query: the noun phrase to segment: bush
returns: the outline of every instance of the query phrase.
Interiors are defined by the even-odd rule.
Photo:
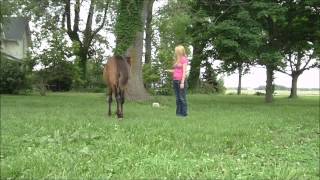
[[[153,90],[152,94],[155,95],[162,95],[166,96],[173,95],[173,87],[171,86],[164,86]]]
[[[46,72],[43,70],[39,70],[41,71],[36,71],[32,73],[32,83],[34,87],[38,92],[39,90],[39,92],[41,96],[45,96],[46,94],[47,89],[47,85]]]
[[[103,73],[104,66],[103,65],[103,58],[93,58],[95,59],[90,59],[90,61],[88,61],[87,67],[87,76],[86,87],[87,91],[92,92],[101,92],[101,89],[105,89],[106,87],[106,85],[102,75]],[[74,89],[82,89],[78,87]]]
[[[9,60],[3,57],[1,57],[0,76],[0,93],[3,94],[17,94],[23,91],[29,90],[31,86],[28,77],[27,79],[27,74],[24,67],[23,63]]]
[[[264,96],[266,94],[262,92],[255,92],[255,95],[260,96]]]
[[[74,65],[70,62],[66,61],[62,61],[60,62],[54,66],[51,67],[47,70],[50,72],[48,78],[48,83],[47,81],[48,87],[49,89],[53,91],[68,91],[71,89],[73,80],[75,75]]]
[[[153,66],[150,64],[144,64],[143,67],[143,79],[145,86],[146,84],[148,88],[149,87],[153,84],[157,83],[161,80],[160,79],[159,67],[155,66]]]
[[[77,72],[76,67],[72,62],[66,61],[57,61],[56,64],[41,69],[32,73],[33,77],[32,75],[33,84],[38,91],[39,91],[41,95],[46,95],[46,91],[49,90],[56,92],[61,91],[67,91],[71,90],[73,86],[76,82],[78,78],[78,70]]]
[[[201,80],[199,88],[196,90],[195,91],[199,93],[205,93],[210,94],[208,93],[220,94],[224,94],[226,90],[225,86],[224,88],[224,83],[223,79],[218,79],[218,75],[212,67],[210,63],[207,62],[205,65],[205,71]]]
[[[200,86],[198,88],[191,90],[191,93],[209,94],[224,94],[226,90],[225,86],[224,88],[224,83],[222,79],[220,79],[214,82],[210,82],[204,81],[200,82]]]
[[[170,75],[163,70],[167,69],[159,64],[155,63],[153,64],[144,64],[143,69],[143,79],[145,87],[150,94],[155,95],[173,95],[172,79]]]

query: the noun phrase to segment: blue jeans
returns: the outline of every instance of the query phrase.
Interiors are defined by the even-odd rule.
[[[186,94],[187,84],[185,80],[184,89],[180,89],[180,82],[182,82],[178,80],[174,80],[173,83],[173,85],[176,97],[176,115],[179,116],[187,116],[187,105]]]

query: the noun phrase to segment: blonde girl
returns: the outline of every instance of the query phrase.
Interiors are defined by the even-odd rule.
[[[185,117],[188,115],[187,110],[187,104],[186,95],[187,83],[186,76],[188,60],[186,55],[185,48],[181,45],[179,45],[175,47],[175,57],[173,65],[173,69],[166,71],[172,72],[173,78],[173,87],[175,92],[176,98],[176,115],[179,116]]]

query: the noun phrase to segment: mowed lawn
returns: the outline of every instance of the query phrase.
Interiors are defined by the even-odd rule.
[[[188,95],[190,116],[184,119],[175,116],[175,97],[157,97],[147,102],[125,102],[125,118],[120,122],[114,117],[106,117],[107,108],[104,94],[84,93],[52,93],[45,97],[41,97],[37,95],[23,96],[1,95],[1,179],[29,178],[85,179],[92,178],[108,179],[218,179],[319,179],[319,96],[307,97],[301,97],[296,100],[290,100],[285,97],[276,97],[274,104],[265,104],[263,97],[254,96],[214,95]],[[155,101],[160,102],[161,108],[154,108],[150,105]]]

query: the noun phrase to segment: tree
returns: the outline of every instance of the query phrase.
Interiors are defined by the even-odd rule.
[[[110,0],[44,0],[40,1],[36,0],[8,0],[5,7],[11,7],[3,13],[7,13],[10,9],[20,9],[8,14],[29,17],[33,22],[36,27],[36,29],[40,27],[42,31],[46,29],[50,30],[50,23],[54,23],[55,29],[59,29],[62,34],[67,34],[72,42],[73,52],[77,57],[78,64],[80,69],[83,82],[85,82],[87,77],[87,62],[94,50],[92,48],[95,39],[100,37],[99,32],[104,29],[107,22],[107,12],[114,1]],[[86,4],[88,5],[89,9],[85,19],[81,18],[79,14],[84,15]]]
[[[179,3],[175,1],[169,1],[165,6],[158,10],[154,16],[153,22],[154,26],[153,44],[156,58],[151,59],[150,65],[146,64],[144,66],[144,75],[145,83],[151,88],[150,90],[158,94],[168,95],[172,93],[172,78],[171,73],[164,72],[167,69],[172,69],[174,54],[174,49],[177,44],[183,44],[186,48],[189,53],[188,47],[190,43],[190,38],[187,34],[187,27],[189,23],[189,16],[186,10],[186,5],[183,0]],[[159,78],[154,77],[154,74],[159,74]],[[147,83],[147,82],[151,82],[151,86]]]
[[[71,89],[72,85],[78,78],[78,72],[76,66],[70,61],[68,61],[68,57],[70,57],[71,53],[71,48],[66,47],[66,41],[63,36],[60,32],[53,29],[51,29],[51,34],[47,33],[39,34],[47,37],[49,45],[49,48],[44,49],[43,51],[36,54],[34,58],[36,62],[42,68],[34,73],[35,75],[35,82],[39,89],[41,95],[46,95],[46,89],[50,89],[54,91],[67,91]]]
[[[246,2],[228,1],[213,1],[205,0],[203,1],[189,1],[190,11],[192,15],[189,31],[192,37],[193,55],[189,79],[189,84],[192,89],[197,87],[199,81],[201,65],[202,62],[209,58],[219,59],[223,60],[224,63],[222,67],[226,71],[230,73],[237,69],[241,71],[239,78],[240,79],[243,72],[247,72],[242,69],[245,67],[246,62],[250,62],[254,60],[248,58],[249,54],[254,54],[256,48],[252,48],[257,44],[258,39],[256,24],[251,18],[248,12],[244,10],[243,6],[248,5]]]
[[[237,94],[240,95],[241,93],[241,83],[242,75],[249,71],[249,66],[253,64],[258,56],[257,52],[261,44],[261,30],[256,23],[252,18],[247,10],[243,7],[239,6],[233,14],[229,15],[229,19],[224,20],[209,29],[213,31],[212,35],[213,39],[213,43],[217,51],[218,56],[222,61],[222,68],[224,72],[232,73],[237,69],[239,74]]]
[[[259,1],[253,1],[250,7],[250,12],[255,19],[260,25],[262,29],[263,44],[259,50],[259,54],[258,63],[262,65],[266,66],[266,73],[267,77],[266,84],[266,89],[265,102],[269,103],[273,102],[273,98],[274,86],[273,82],[274,78],[274,72],[281,64],[281,59],[283,58],[283,54],[281,53],[281,49],[282,45],[280,39],[281,35],[282,37],[281,29],[286,22],[285,14],[288,9],[282,5],[283,1],[271,0],[273,1],[267,0],[261,0]]]
[[[218,79],[218,77],[217,70],[214,70],[211,63],[208,60],[203,63],[204,67],[205,70],[203,74],[200,83],[200,92],[209,93],[216,93],[221,94],[225,93],[226,88],[224,87],[224,83],[222,79]]]
[[[145,22],[147,13],[148,0],[120,0],[117,9],[118,14],[116,23],[115,27],[116,43],[115,54],[129,56],[131,59],[131,72],[129,81],[128,86],[128,98],[135,100],[144,100],[149,98],[149,96],[143,85],[142,66],[143,39],[143,35]]]
[[[145,89],[150,87],[150,84],[152,81],[153,83],[155,78],[146,78],[145,74],[144,73],[146,72],[148,76],[154,76],[154,74],[152,74],[152,71],[146,71],[149,70],[154,69],[151,64],[152,43],[152,39],[153,33],[152,25],[153,7],[154,0],[150,0],[146,3],[149,3],[145,6],[147,7],[146,14],[145,33],[145,56],[144,60],[145,63],[143,67],[143,76]],[[144,81],[148,79],[148,83],[147,81]],[[150,82],[150,79],[154,79],[152,80]]]
[[[87,62],[90,55],[90,48],[92,44],[92,41],[99,32],[104,26],[106,22],[107,16],[107,12],[109,5],[110,1],[108,0],[103,1],[93,0],[90,1],[89,10],[87,16],[86,25],[84,30],[80,30],[79,26],[80,22],[80,13],[83,1],[75,0],[75,3],[73,7],[74,11],[73,17],[73,26],[72,28],[71,11],[71,0],[64,0],[64,12],[62,18],[62,22],[63,28],[65,28],[68,35],[72,41],[74,47],[74,54],[78,56],[80,60],[80,66],[83,80],[86,80],[87,74]],[[96,8],[98,12],[102,10],[103,12],[103,17],[101,21],[100,16],[96,16],[95,22],[101,24],[95,29],[93,29],[92,26],[94,18],[95,8]],[[66,21],[66,28],[65,25],[65,19]],[[100,7],[101,9],[97,8]]]
[[[188,1],[187,5],[189,6],[190,20],[187,31],[191,38],[191,44],[193,48],[192,53],[192,57],[190,67],[190,73],[188,79],[189,90],[190,89],[196,89],[199,87],[200,83],[200,71],[202,62],[208,58],[206,55],[205,50],[206,47],[209,39],[208,34],[209,29],[208,28],[210,21],[209,23],[208,18],[209,16],[208,11],[214,10],[212,9],[208,10],[206,4],[204,4],[204,1]]]
[[[303,72],[312,68],[320,67],[319,59],[320,58],[316,59],[317,55],[317,46],[319,46],[319,41],[320,37],[318,28],[316,28],[320,26],[320,15],[319,11],[316,11],[316,8],[319,3],[315,1],[311,0],[304,1],[289,1],[284,4],[288,9],[286,16],[287,22],[284,26],[282,36],[280,37],[284,45],[283,52],[286,57],[282,59],[283,66],[279,67],[278,71],[282,72],[290,76],[291,76],[292,80],[290,98],[297,98],[297,82],[299,77]]]
[[[288,75],[292,78],[289,98],[297,98],[297,84],[299,76],[305,71],[314,68],[320,68],[320,66],[319,59],[315,60],[314,58],[316,58],[314,51],[311,53],[304,52],[302,51],[298,51],[300,52],[295,52],[291,53],[284,58],[283,63],[286,63],[286,69],[285,67],[281,67],[277,70]]]
[[[149,64],[147,63],[151,62],[151,53],[152,33],[153,32],[152,27],[152,15],[153,5],[155,0],[148,0],[147,3],[146,8],[147,6],[146,13],[146,18],[145,35],[146,33],[145,42],[145,64]]]
[[[3,2],[3,0],[1,0],[0,3],[0,19],[1,23],[3,23],[5,19],[4,18],[4,17],[11,16],[14,11],[15,13],[17,6],[17,2],[12,0],[7,0]],[[2,28],[2,26],[0,27],[1,28]],[[2,32],[2,29],[0,29],[1,30]]]

